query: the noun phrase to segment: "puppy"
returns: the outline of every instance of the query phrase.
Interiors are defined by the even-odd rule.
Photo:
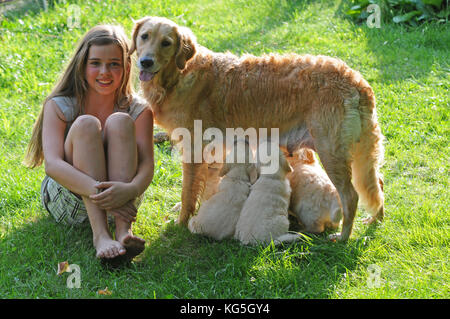
[[[260,174],[257,180],[251,187],[250,194],[243,207],[239,219],[237,223],[234,237],[246,245],[259,243],[266,244],[272,241],[277,245],[283,242],[288,242],[297,239],[298,235],[288,233],[289,226],[288,215],[289,202],[291,191],[286,175],[292,170],[282,152],[277,148],[276,154],[272,154],[278,157],[278,167],[274,173],[265,173],[260,169],[266,165],[258,163],[258,170]]]
[[[290,202],[290,211],[298,220],[303,227],[302,231],[313,233],[320,233],[327,229],[337,229],[343,214],[338,192],[316,159],[313,151],[304,147],[297,153],[287,159],[293,170],[287,177],[289,179],[292,190]]]
[[[242,140],[238,140],[234,146],[234,151],[230,156],[233,161],[228,160],[223,165],[219,175],[222,179],[220,181],[217,192],[213,195],[201,205],[197,215],[192,217],[189,221],[188,228],[192,233],[203,234],[218,240],[228,238],[232,238],[235,232],[235,228],[242,208],[246,199],[248,198],[250,190],[250,185],[255,182],[257,177],[256,166],[252,161],[248,143]],[[239,148],[238,144],[245,144],[245,163],[238,163],[234,158]]]

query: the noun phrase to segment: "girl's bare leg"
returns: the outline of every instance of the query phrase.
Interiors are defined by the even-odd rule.
[[[104,149],[101,130],[101,122],[96,118],[89,115],[82,115],[72,124],[65,142],[65,159],[76,168],[98,181],[103,181],[107,179]],[[125,248],[117,241],[113,240],[108,227],[106,212],[97,207],[88,197],[82,196],[87,211],[93,235],[93,242],[97,252],[97,257],[102,258],[113,258],[126,253]]]
[[[107,153],[107,166],[109,181],[131,182],[137,172],[138,160],[134,120],[126,113],[117,112],[108,117],[105,126],[105,138]],[[132,230],[131,223],[120,218],[115,218],[116,230],[115,239],[125,247],[126,251],[126,255],[130,260],[144,250],[145,240],[133,235]]]

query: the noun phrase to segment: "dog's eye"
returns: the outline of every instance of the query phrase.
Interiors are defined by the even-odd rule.
[[[148,34],[142,34],[141,37],[141,39],[145,40],[148,39]]]
[[[171,42],[166,40],[163,40],[161,43],[162,46],[165,47],[172,45],[171,44]]]

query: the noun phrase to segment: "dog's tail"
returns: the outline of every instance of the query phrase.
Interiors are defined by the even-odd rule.
[[[375,103],[375,97],[373,91],[366,81],[362,79],[359,85],[359,109],[361,124],[360,137],[353,150],[352,174],[353,180],[353,184],[360,198],[372,215],[371,221],[380,220],[384,217],[384,205],[383,182],[381,174],[379,170],[383,162],[384,151],[383,142],[384,137],[378,124]]]

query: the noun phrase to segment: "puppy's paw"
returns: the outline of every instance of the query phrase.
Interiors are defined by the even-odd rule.
[[[189,220],[188,225],[188,229],[189,229],[191,233],[195,234],[198,233],[198,232],[195,226],[195,217],[193,217]]]

